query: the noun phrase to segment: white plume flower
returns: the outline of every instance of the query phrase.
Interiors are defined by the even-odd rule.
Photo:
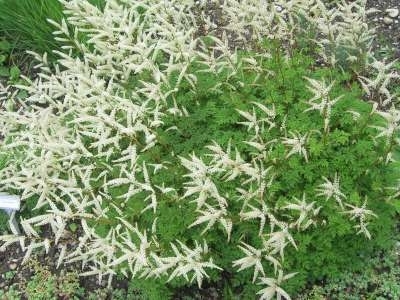
[[[377,215],[372,212],[374,211],[368,210],[366,207],[367,199],[366,197],[363,203],[360,207],[345,203],[345,206],[349,207],[349,210],[343,212],[344,214],[348,214],[351,216],[350,220],[355,220],[356,218],[359,222],[360,223],[354,226],[354,227],[358,229],[360,230],[356,233],[358,234],[362,233],[369,239],[371,239],[371,235],[367,228],[368,223],[366,222],[368,218],[369,217],[373,217],[377,218]]]
[[[288,293],[281,288],[280,285],[285,281],[291,278],[297,274],[298,273],[292,273],[285,275],[283,275],[283,271],[279,270],[277,278],[261,277],[260,280],[259,285],[264,285],[268,286],[260,290],[257,294],[261,295],[260,300],[271,300],[276,296],[276,300],[281,300],[283,296],[285,300],[289,300],[291,299]]]
[[[264,277],[265,275],[263,264],[263,260],[270,262],[274,267],[275,273],[277,272],[277,268],[280,267],[280,262],[275,258],[273,256],[268,250],[269,250],[268,246],[264,248],[258,249],[247,244],[242,241],[242,246],[238,246],[241,250],[246,256],[240,259],[233,261],[233,266],[235,267],[239,266],[238,272],[248,268],[254,267],[253,280],[254,283],[261,273]],[[265,247],[265,242],[264,245]]]
[[[325,183],[320,184],[315,190],[318,192],[317,196],[323,196],[328,200],[332,198],[339,204],[342,209],[343,209],[343,205],[342,200],[346,199],[346,195],[341,192],[340,187],[340,178],[338,174],[339,173],[335,173],[334,179],[335,180],[331,181],[325,177],[321,177],[324,179]]]
[[[299,215],[296,221],[290,225],[296,226],[298,230],[303,229],[301,230],[306,230],[309,226],[313,224],[315,222],[311,219],[319,213],[321,207],[314,207],[315,203],[316,202],[307,203],[305,193],[303,193],[302,200],[297,199],[299,198],[293,197],[296,203],[289,203],[283,207],[283,209],[287,209],[298,212]]]
[[[202,256],[208,254],[208,247],[205,241],[202,247],[196,240],[194,249],[191,249],[181,242],[182,241],[176,240],[181,249],[180,251],[175,244],[171,243],[171,246],[175,256],[167,257],[159,257],[153,253],[153,258],[156,264],[156,268],[151,271],[148,276],[157,276],[161,274],[165,274],[167,269],[173,269],[173,270],[169,277],[168,282],[178,276],[182,276],[189,281],[188,274],[193,272],[193,275],[189,282],[196,280],[199,288],[201,287],[204,277],[209,278],[204,268],[212,268],[222,270],[218,266],[214,264],[211,258],[207,261],[202,261]]]
[[[307,140],[308,142],[309,133],[302,135],[298,132],[289,132],[289,134],[293,137],[291,138],[282,138],[282,143],[287,146],[292,147],[286,156],[287,158],[293,155],[293,154],[297,154],[303,156],[306,162],[308,162],[308,157],[306,148]]]

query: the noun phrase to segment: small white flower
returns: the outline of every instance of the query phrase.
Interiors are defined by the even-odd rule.
[[[260,290],[257,294],[261,295],[260,300],[271,300],[276,296],[276,300],[281,300],[283,296],[285,300],[291,300],[291,299],[288,293],[281,288],[280,285],[285,281],[291,278],[297,274],[298,273],[292,273],[285,275],[283,275],[283,271],[279,269],[278,278],[270,278],[264,277],[260,278],[260,282],[257,284],[262,285],[267,285],[267,287]]]
[[[262,263],[264,259],[265,260],[272,264],[276,273],[278,268],[281,264],[273,255],[270,251],[270,248],[266,245],[263,239],[263,248],[258,249],[247,244],[241,241],[242,246],[238,246],[246,256],[240,259],[233,261],[233,266],[235,267],[240,266],[238,272],[251,267],[254,267],[253,280],[251,281],[255,282],[260,272],[264,277],[265,275]]]
[[[290,149],[289,153],[286,155],[286,159],[287,158],[294,154],[298,154],[304,157],[305,161],[308,162],[308,160],[307,151],[305,147],[308,139],[308,133],[302,135],[298,132],[289,132],[289,134],[293,137],[291,138],[283,138],[283,139],[282,143],[292,148]]]
[[[237,260],[233,261],[233,267],[240,266],[238,270],[239,271],[241,271],[247,268],[254,267],[254,272],[252,281],[255,282],[256,278],[258,277],[258,273],[261,273],[265,277],[265,273],[262,264],[262,250],[257,249],[243,242],[242,243],[243,246],[239,246],[239,247],[246,255],[245,257]]]
[[[309,216],[315,216],[318,214],[321,207],[315,208],[314,206],[315,202],[307,203],[305,193],[303,193],[303,195],[302,200],[297,199],[299,198],[293,197],[296,203],[290,203],[283,207],[284,209],[288,209],[296,211],[300,214],[299,215],[296,221],[292,224],[291,225],[297,226],[298,231],[301,227],[304,230],[308,228],[313,222],[311,219],[304,223]]]
[[[180,251],[175,244],[171,243],[171,247],[175,255],[170,257],[158,257],[155,253],[151,254],[157,266],[148,274],[148,277],[164,274],[170,269],[174,269],[170,275],[168,281],[169,281],[176,277],[181,276],[189,281],[188,274],[192,272],[194,273],[190,281],[196,280],[199,288],[200,288],[204,277],[209,278],[204,268],[212,268],[222,270],[221,268],[214,264],[211,257],[208,261],[202,261],[202,255],[208,254],[208,247],[205,241],[203,247],[195,240],[195,248],[191,249],[178,240],[177,241],[181,249]]]
[[[334,99],[330,99],[329,93],[335,83],[333,82],[328,86],[326,86],[325,80],[319,81],[312,79],[306,77],[310,84],[308,87],[309,90],[314,93],[314,97],[306,103],[311,106],[304,111],[306,112],[312,110],[316,110],[320,112],[320,113],[324,118],[324,129],[326,133],[328,131],[330,119],[332,108],[341,98],[341,96]]]
[[[218,220],[224,228],[227,234],[229,241],[232,228],[232,221],[228,218],[226,218],[227,211],[225,207],[220,207],[222,208],[217,209],[205,203],[204,205],[206,206],[207,210],[200,210],[199,208],[198,212],[202,214],[202,215],[197,218],[188,228],[199,225],[203,223],[208,222],[207,226],[206,227],[202,232],[201,234],[203,234],[213,227],[214,223],[215,224]]]
[[[251,210],[246,212],[240,212],[239,214],[241,219],[246,220],[256,219],[260,219],[259,234],[261,236],[263,232],[265,224],[266,224],[266,219],[271,213],[269,209],[266,205],[264,201],[261,204],[261,209],[255,207],[249,204],[247,206],[252,209]]]
[[[388,111],[376,111],[376,113],[385,119],[387,123],[386,126],[370,126],[377,129],[378,129],[379,132],[376,138],[383,137],[387,138],[386,139],[387,143],[389,143],[392,138],[394,137],[395,133],[399,131],[400,127],[400,110],[399,110],[394,107],[393,107]]]
[[[267,235],[268,239],[265,241],[264,245],[266,248],[270,248],[272,249],[271,253],[276,254],[274,253],[279,253],[283,261],[284,258],[284,250],[288,243],[289,242],[291,243],[293,247],[297,250],[297,246],[292,235],[290,234],[288,224],[281,222],[276,222],[276,225],[282,230],[274,231],[271,230],[271,233]]]
[[[333,182],[329,180],[325,177],[321,177],[325,180],[325,183],[319,185],[316,189],[317,193],[318,192],[317,196],[323,196],[328,200],[332,198],[336,200],[336,201],[340,206],[343,210],[343,205],[342,200],[346,199],[346,195],[342,193],[340,189],[340,179],[337,173],[335,173],[335,176]]]
[[[345,203],[345,206],[352,208],[342,213],[351,215],[350,221],[351,220],[353,220],[358,219],[359,223],[353,227],[360,229],[357,233],[358,234],[363,233],[368,239],[372,238],[367,228],[368,223],[366,223],[366,219],[369,217],[373,217],[377,218],[377,215],[373,213],[373,211],[366,209],[367,197],[366,197],[361,207],[359,207],[349,204]]]

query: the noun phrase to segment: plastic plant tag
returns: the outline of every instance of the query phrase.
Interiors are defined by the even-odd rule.
[[[6,193],[0,193],[0,209],[4,210],[9,213],[13,211],[21,209],[20,208],[20,204],[21,200],[19,196],[15,195],[11,195]]]
[[[10,217],[8,222],[11,230],[13,234],[18,235],[22,234],[21,233],[19,229],[18,223],[15,217],[15,213],[20,209],[20,204],[21,200],[19,196],[15,195],[11,195],[6,193],[0,193],[0,209],[4,210]]]

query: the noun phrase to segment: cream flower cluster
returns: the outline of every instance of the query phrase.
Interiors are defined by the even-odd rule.
[[[282,208],[298,213],[298,218],[286,223],[275,217],[276,209],[269,206],[264,198],[276,175],[264,164],[269,148],[276,140],[266,141],[263,134],[275,126],[275,108],[256,103],[252,112],[237,110],[252,138],[244,142],[255,150],[251,161],[245,161],[242,154],[230,146],[226,149],[216,143],[208,146],[210,162],[206,164],[199,156],[179,157],[179,162],[186,171],[183,195],[175,187],[155,184],[151,178],[154,174],[168,168],[168,162],[140,161],[141,156],[158,143],[156,131],[162,124],[165,115],[188,116],[187,110],[177,105],[175,95],[184,83],[196,91],[197,73],[191,72],[190,66],[196,61],[204,68],[197,72],[220,74],[222,84],[229,84],[229,78],[236,76],[239,67],[261,74],[266,71],[256,59],[240,58],[227,36],[234,33],[237,45],[257,46],[253,42],[266,37],[280,39],[287,45],[288,56],[297,33],[304,29],[299,22],[304,16],[323,38],[316,43],[325,62],[335,65],[338,59],[334,47],[346,46],[346,60],[356,62],[359,52],[368,58],[371,32],[365,29],[365,1],[341,4],[336,12],[318,0],[279,0],[275,1],[253,0],[209,1],[218,3],[224,14],[225,33],[219,37],[213,35],[216,26],[206,13],[194,14],[207,6],[207,1],[107,0],[103,11],[82,0],[60,0],[68,17],[59,24],[49,20],[55,27],[55,37],[65,45],[55,52],[60,56],[56,65],[49,64],[46,55],[32,53],[38,62],[39,76],[26,86],[16,86],[30,94],[23,104],[4,88],[0,89],[0,103],[18,102],[18,111],[8,108],[0,110],[0,136],[4,136],[0,150],[14,152],[6,167],[0,170],[0,189],[20,191],[23,202],[36,201],[31,218],[20,219],[23,235],[14,234],[0,236],[1,250],[17,242],[26,251],[25,260],[37,249],[61,245],[58,263],[80,261],[85,269],[82,275],[108,276],[109,283],[118,271],[128,276],[183,278],[201,285],[209,269],[221,269],[213,260],[206,241],[198,241],[190,247],[177,239],[166,249],[161,249],[156,237],[157,221],[155,217],[152,228],[140,228],[140,224],[132,224],[123,209],[132,197],[140,195],[146,206],[139,214],[158,212],[160,197],[171,194],[177,199],[196,203],[197,218],[188,228],[201,226],[204,234],[217,224],[222,225],[229,243],[234,224],[229,212],[231,197],[243,203],[238,218],[242,222],[258,220],[263,246],[259,249],[243,242],[237,246],[245,257],[231,262],[239,271],[254,267],[253,282],[259,280],[261,299],[290,297],[279,285],[295,274],[284,275],[281,265],[287,245],[298,248],[292,234],[294,230],[304,230],[314,224],[320,209],[304,195]],[[308,79],[314,96],[309,102],[310,108],[324,115],[326,132],[329,125],[330,109],[338,100],[329,98],[330,85]],[[308,161],[307,142],[311,133],[288,132],[282,127],[282,143],[286,148],[286,158],[297,155]],[[317,188],[318,195],[334,200],[343,208],[344,195],[339,188],[339,175],[335,173],[333,182],[328,179]],[[366,218],[374,215],[365,204],[360,208],[346,204],[351,219],[360,221],[359,232],[369,237]],[[385,95],[388,75],[379,68],[377,79],[359,78],[367,92],[373,89]],[[71,250],[64,244],[68,225],[79,221],[81,230],[77,246]],[[221,195],[215,180],[216,175],[225,181],[240,180],[241,185],[229,195]],[[117,216],[115,224],[104,236],[98,233],[94,224],[110,217],[111,213]],[[380,113],[391,122],[388,128],[379,128],[381,136],[390,137],[394,128],[398,129],[397,114]],[[207,27],[214,45],[208,46],[198,34],[199,26]],[[273,265],[276,277],[272,278],[264,272],[263,263]],[[40,228],[49,228],[53,236],[51,240],[40,235]],[[111,190],[118,186],[127,192],[114,199]],[[267,59],[270,54],[262,52],[259,56]],[[265,230],[268,221],[270,232]]]

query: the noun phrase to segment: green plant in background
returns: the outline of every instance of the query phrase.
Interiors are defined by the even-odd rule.
[[[59,48],[60,43],[55,40],[52,33],[55,29],[45,19],[52,19],[58,22],[63,18],[62,7],[61,3],[56,0],[36,0],[38,1],[22,0],[17,1],[9,0],[1,0],[0,4],[2,8],[0,12],[0,23],[1,33],[8,37],[14,41],[16,50],[22,53],[27,50],[36,51],[40,53],[47,52],[51,57],[53,49]]]
[[[39,300],[52,299],[56,299],[55,293],[56,283],[55,278],[48,272],[42,271],[29,280],[27,284],[25,292],[29,299]]]
[[[56,291],[57,298],[70,299],[81,299],[84,293],[84,289],[80,286],[79,275],[77,271],[70,272],[66,272],[62,270],[60,274],[56,275],[57,285],[57,293]]]
[[[27,281],[25,286],[20,286],[21,293],[29,299],[41,300],[60,299],[79,299],[84,294],[84,290],[80,287],[79,278],[77,272],[67,272],[61,271],[61,273],[57,275],[52,273],[47,266],[42,265],[36,260],[32,260],[27,264],[31,266],[34,272],[32,276]]]
[[[52,51],[59,49],[64,43],[57,40],[53,34],[55,30],[54,26],[47,21],[49,19],[59,23],[65,16],[63,12],[63,6],[59,0],[4,0],[0,0],[0,5],[2,9],[0,11],[0,35],[4,36],[8,39],[13,41],[13,50],[17,56],[15,59],[17,65],[30,65],[26,58],[25,52],[29,50],[42,54],[47,52],[49,60],[55,60],[56,56]],[[92,0],[88,1],[101,9],[105,4],[105,0]],[[0,68],[0,75],[5,74],[5,70]],[[0,43],[0,67],[1,65],[1,45]]]
[[[18,290],[17,286],[16,285],[13,285],[9,286],[7,291],[1,290],[0,291],[0,297],[1,299],[14,300],[20,300],[21,298],[21,294]]]
[[[319,42],[301,34],[305,21],[316,36],[327,34],[325,21],[336,9],[327,9],[320,1],[316,7],[312,1],[278,1],[255,12],[251,3],[233,0],[221,5],[242,43],[249,30],[255,39],[266,41],[256,47],[258,52],[232,50],[226,35],[195,38],[197,22],[190,3],[148,1],[124,2],[110,0],[103,10],[97,10],[84,1],[64,1],[68,20],[57,25],[59,40],[68,51],[71,41],[83,53],[82,58],[59,51],[61,68],[51,70],[42,54],[34,56],[41,63],[40,80],[19,87],[29,92],[26,110],[0,112],[0,133],[5,136],[4,147],[11,154],[0,174],[2,189],[19,193],[35,215],[23,215],[20,222],[25,236],[0,236],[6,245],[23,240],[28,256],[35,249],[61,244],[59,263],[81,261],[90,268],[80,275],[96,275],[111,281],[116,274],[132,278],[132,288],[150,299],[172,296],[175,290],[196,283],[223,281],[225,293],[251,299],[257,294],[263,299],[290,298],[287,292],[294,294],[308,283],[330,276],[337,279],[344,269],[361,270],[365,260],[378,250],[386,250],[392,245],[393,221],[398,205],[398,165],[392,160],[399,147],[400,112],[394,108],[385,111],[361,100],[363,92],[380,96],[387,94],[391,64],[370,60],[370,50],[361,47],[362,60],[346,70],[341,63],[354,61],[354,53],[343,45],[343,41],[353,41],[358,35],[345,26],[353,21],[365,25],[358,16],[365,13],[360,1],[340,6],[341,22]],[[79,244],[72,251],[62,241],[68,230],[79,236]],[[301,44],[308,40],[318,51],[300,49],[294,33],[300,33]],[[54,239],[42,236],[43,226],[51,229]],[[366,67],[377,69],[378,82],[373,80]],[[319,55],[328,66],[322,68],[311,55]],[[73,32],[85,32],[86,39],[82,42]],[[391,104],[389,97],[380,104]],[[163,286],[161,295],[155,286]],[[365,30],[367,45],[370,32]],[[366,71],[358,77],[357,69]],[[249,29],[247,17],[253,20]],[[347,10],[360,13],[347,15]],[[54,289],[45,286],[43,292]]]
[[[399,249],[399,243],[391,250],[384,253],[379,253],[373,257],[365,261],[363,271],[358,273],[352,273],[347,271],[333,278],[326,280],[323,285],[316,285],[311,290],[306,293],[299,295],[299,300],[311,300],[334,299],[343,300],[360,299],[373,300],[377,299],[381,300],[386,299],[399,299],[400,295],[400,287],[399,280],[400,272],[398,251]]]
[[[48,300],[53,299],[81,299],[85,296],[85,291],[80,285],[78,273],[69,271],[61,270],[61,272],[51,272],[48,265],[38,261],[36,258],[31,258],[26,265],[21,266],[20,270],[16,271],[9,271],[2,275],[3,290],[0,293],[0,299],[33,299],[37,300],[44,299]],[[122,297],[114,299],[123,299]]]
[[[361,92],[355,83],[351,89],[338,88],[348,80],[349,76],[328,68],[310,72],[311,58],[294,53],[293,59],[285,63],[278,60],[282,54],[277,53],[262,66],[276,76],[265,77],[253,88],[246,88],[254,78],[244,71],[243,77],[249,80],[243,87],[211,89],[219,81],[216,75],[197,76],[200,94],[193,95],[189,90],[177,95],[177,104],[185,104],[188,109],[188,117],[168,117],[157,133],[161,142],[141,157],[146,161],[160,157],[172,163],[166,171],[161,170],[152,179],[155,184],[175,185],[186,191],[184,199],[194,191],[202,191],[201,186],[193,186],[200,175],[184,175],[194,180],[188,183],[176,179],[186,172],[179,167],[179,157],[186,168],[192,172],[203,165],[204,170],[218,170],[207,179],[218,188],[219,197],[228,201],[229,211],[218,210],[218,205],[201,205],[201,193],[190,199],[200,206],[197,218],[190,213],[190,206],[181,213],[187,202],[180,202],[180,210],[161,210],[157,222],[159,244],[167,237],[184,233],[180,226],[200,228],[187,236],[193,238],[196,234],[207,239],[209,246],[217,255],[212,258],[226,260],[226,264],[218,265],[231,272],[230,284],[235,290],[235,294],[250,298],[254,291],[244,283],[263,272],[271,273],[274,269],[257,268],[257,260],[251,261],[251,255],[258,253],[279,253],[285,246],[285,260],[280,263],[292,271],[302,269],[293,281],[286,286],[300,287],[307,281],[315,281],[326,276],[338,276],[345,269],[362,270],[365,257],[369,257],[377,249],[388,248],[391,244],[393,206],[384,200],[390,196],[379,187],[395,184],[394,165],[385,165],[387,147],[384,140],[373,142],[377,130],[368,126],[381,124],[384,120],[374,113],[374,107],[360,100]],[[248,163],[258,161],[265,171],[265,190],[258,192],[256,187],[234,181],[244,172],[251,172]],[[282,226],[282,219],[293,222],[287,227],[299,232],[292,234],[296,244],[291,242],[291,235],[287,235],[280,248],[276,248],[279,244],[269,243],[267,238],[273,238],[273,227]],[[239,249],[249,256],[241,259],[237,248],[220,243],[223,232],[232,244],[243,242]],[[235,275],[230,262],[236,259],[236,265],[244,269],[247,263],[254,272],[243,271]],[[354,237],[352,225],[359,232],[370,238],[369,228],[374,232],[372,242],[366,243],[363,237]],[[336,79],[336,85],[326,84],[320,79],[329,76]],[[245,130],[240,130],[238,123],[245,124],[254,135],[251,139]],[[276,267],[278,258],[268,255],[267,260]],[[189,223],[179,225],[178,219],[183,214]],[[371,211],[362,206],[366,197]],[[137,206],[128,207],[124,210],[138,211]],[[316,76],[315,79],[304,80],[305,76]],[[308,101],[311,91],[315,100]],[[208,151],[200,146],[209,144]],[[348,223],[349,218],[360,223]],[[175,127],[171,134],[166,128]],[[260,237],[255,236],[253,232],[260,232]],[[257,199],[261,193],[265,200]],[[208,194],[217,193],[207,189]],[[377,220],[372,211],[379,215]],[[280,233],[284,236],[285,226]],[[233,224],[234,230],[226,224]]]
[[[18,80],[20,75],[20,71],[18,67],[15,65],[13,65],[12,53],[14,49],[12,45],[8,41],[4,39],[0,39],[0,80],[8,81],[10,83],[16,83]]]
[[[108,299],[117,300],[144,300],[149,299],[144,296],[144,295],[137,293],[138,292],[130,289],[132,288],[128,288],[128,290],[120,289],[99,288],[93,291],[89,292],[88,292],[84,295],[84,299],[91,300],[104,300]],[[148,298],[151,299],[153,298]]]
[[[7,98],[17,89],[11,87],[11,85],[23,85],[28,83],[20,77],[21,73],[20,68],[16,65],[22,63],[15,57],[18,57],[14,50],[14,44],[11,43],[0,34],[0,109],[15,110],[14,103]],[[6,152],[0,151],[0,169],[3,167],[7,158]],[[20,99],[24,99],[27,95],[26,91],[19,90],[12,96]]]

